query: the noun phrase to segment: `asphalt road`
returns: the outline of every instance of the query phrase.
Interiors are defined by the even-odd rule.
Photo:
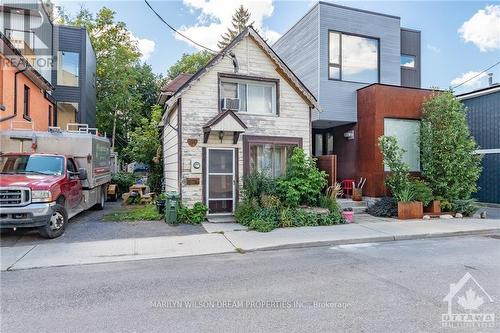
[[[131,222],[125,221],[115,222],[102,220],[105,215],[127,208],[120,205],[120,202],[107,202],[104,210],[88,210],[81,213],[70,219],[64,234],[56,239],[45,239],[40,236],[36,230],[19,228],[15,231],[7,229],[1,231],[1,237],[0,246],[22,246],[52,243],[64,243],[83,242],[114,239],[129,238],[155,237],[162,236],[176,236],[207,233],[201,225],[193,225],[181,224],[177,226],[172,226],[167,224],[162,221],[135,221]]]
[[[457,296],[471,288],[484,302],[476,312],[496,314],[496,327],[480,331],[500,331],[500,238],[477,236],[341,246],[332,248],[326,247],[140,261],[6,272],[1,272],[1,332],[94,332],[98,331],[119,332],[133,331],[140,332],[327,332],[441,332],[441,315],[447,312],[447,303],[442,301],[449,291],[450,283],[457,283],[468,271],[495,302],[491,303],[471,279]],[[460,311],[456,298],[452,305],[455,312]],[[466,329],[471,333],[479,329]],[[455,329],[446,331],[460,332]]]

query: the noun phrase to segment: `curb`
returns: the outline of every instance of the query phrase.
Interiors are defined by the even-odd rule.
[[[485,235],[493,233],[500,233],[500,228],[494,228],[492,229],[450,232],[427,234],[406,235],[398,236],[385,236],[365,238],[325,241],[318,241],[272,246],[259,248],[243,249],[246,252],[268,251],[277,250],[302,248],[311,247],[316,247],[333,246],[353,244],[372,243],[378,243],[395,241],[423,239],[442,238],[458,236],[479,235]]]

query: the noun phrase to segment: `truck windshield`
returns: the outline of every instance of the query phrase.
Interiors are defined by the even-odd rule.
[[[5,155],[0,157],[0,172],[3,174],[32,174],[55,175],[62,175],[64,168],[64,161],[63,157],[53,156],[29,155]]]

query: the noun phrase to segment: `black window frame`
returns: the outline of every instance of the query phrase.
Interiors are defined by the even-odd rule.
[[[23,98],[23,118],[26,120],[31,121],[30,112],[30,88],[26,85],[24,85]]]
[[[381,41],[379,37],[375,37],[373,36],[346,32],[330,29],[328,29],[327,40],[327,74],[328,80],[334,81],[349,82],[354,83],[367,84],[380,83],[380,43]],[[370,39],[377,40],[377,82],[367,82],[347,80],[342,80],[342,35],[345,35],[359,37]],[[339,64],[330,63],[330,33],[336,33],[340,35],[339,42]],[[339,79],[330,78],[330,68],[331,66],[339,68]]]
[[[52,105],[49,105],[48,108],[48,125],[49,127],[52,126],[52,116],[53,110],[52,112],[53,108]]]

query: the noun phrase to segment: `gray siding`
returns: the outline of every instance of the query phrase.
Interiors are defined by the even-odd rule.
[[[488,95],[484,95],[462,101],[468,108],[467,118],[471,133],[480,147],[480,149],[500,149],[500,92],[496,92]],[[500,153],[492,153],[490,154],[485,154],[482,163],[483,170],[480,178],[478,182],[480,189],[475,196],[480,202],[500,203]]]
[[[400,64],[400,18],[368,12],[320,2],[320,62],[319,66],[320,72],[320,81],[319,102],[325,112],[319,114],[319,119],[324,120],[348,123],[357,121],[356,90],[368,84],[328,80],[328,31],[333,30],[379,38],[380,83],[400,85],[401,81]]]
[[[420,31],[412,30],[403,28],[401,31],[401,54],[403,54],[415,56],[415,69],[405,68],[401,67],[401,86],[420,88],[421,86],[421,35]]]
[[[80,54],[79,79],[79,86],[75,87],[63,86],[57,85],[57,66],[55,66],[52,76],[52,81],[55,86],[55,90],[53,95],[56,101],[73,102],[77,102],[79,106],[77,117],[78,123],[85,123],[92,127],[96,127],[96,96],[95,81],[96,61],[94,52],[89,38],[86,29],[77,27],[59,26],[55,26],[54,31],[55,48],[54,49],[54,56],[57,57],[57,51],[75,52]]]
[[[307,13],[286,33],[273,45],[273,49],[280,57],[300,79],[315,96],[318,97],[319,81],[319,65],[318,61],[319,51],[319,38],[318,34],[319,22],[319,5],[316,5]]]

